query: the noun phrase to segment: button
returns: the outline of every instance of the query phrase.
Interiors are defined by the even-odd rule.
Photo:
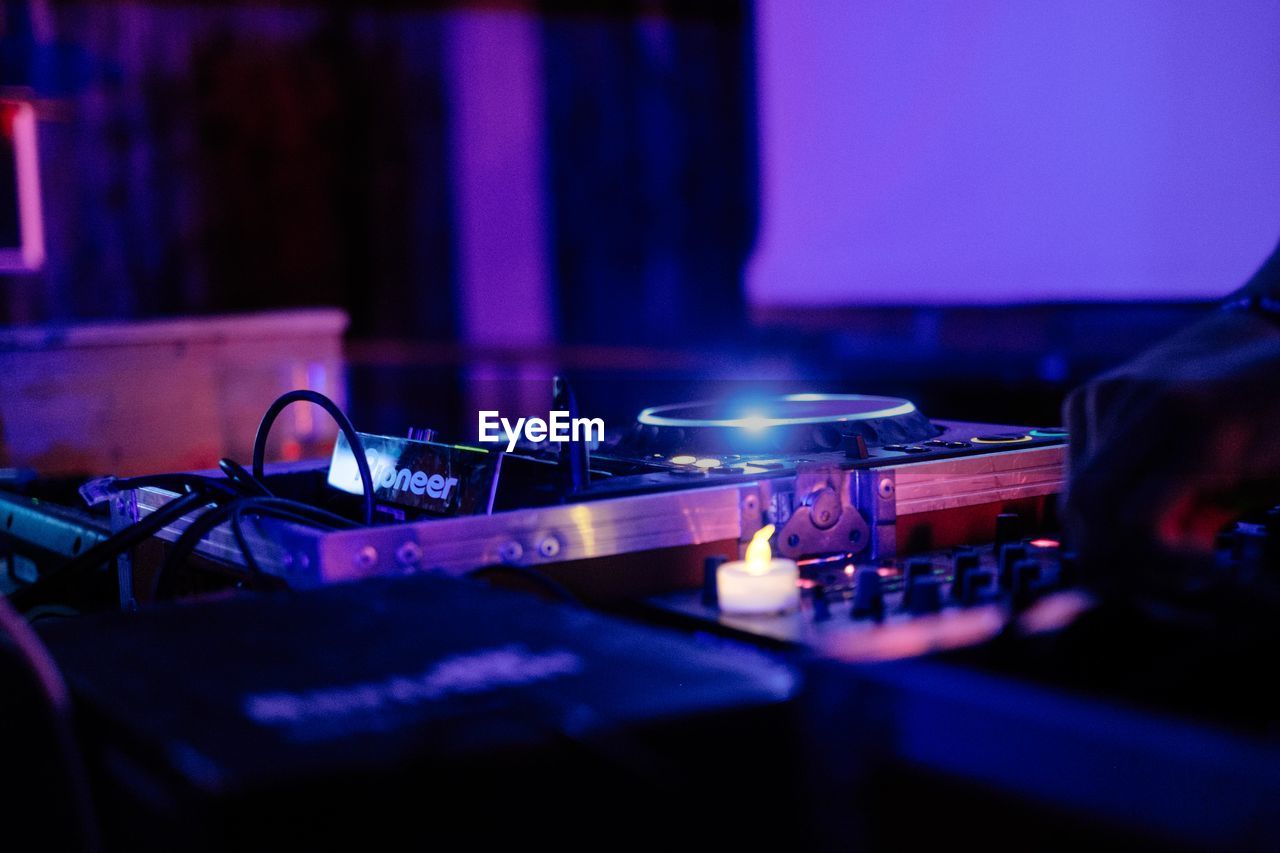
[[[679,455],[675,456],[672,456],[669,461],[674,464],[683,465],[689,465],[694,463],[697,461],[697,457],[690,455]]]
[[[1027,559],[1023,559],[1014,564],[1012,570],[1012,587],[1015,597],[1025,597],[1031,589],[1041,578],[1041,567],[1038,561]]]
[[[752,467],[760,468],[766,470],[777,470],[785,467],[785,463],[775,460],[757,460],[749,462]]]
[[[1059,560],[1059,565],[1056,579],[1059,586],[1065,588],[1069,588],[1075,585],[1078,581],[1078,562],[1075,554],[1067,552],[1060,555]]]
[[[968,574],[980,569],[980,556],[974,549],[966,548],[956,553],[953,564],[953,578],[951,590],[951,597],[956,600],[962,600]]]
[[[706,472],[701,469],[688,467],[684,468],[671,469],[667,472],[670,476],[684,478],[699,478],[705,476]]]
[[[945,443],[946,447],[954,449],[967,448],[972,445],[966,441],[949,441]]]
[[[907,563],[904,572],[904,579],[909,582],[912,579],[932,575],[933,571],[933,564],[928,560],[912,560]]]
[[[1000,549],[998,562],[999,570],[999,581],[1002,588],[1012,590],[1014,582],[1013,568],[1019,563],[1027,560],[1028,553],[1026,546],[1019,544],[1007,544]]]
[[[1013,568],[1012,606],[1016,610],[1021,610],[1052,589],[1052,584],[1041,576],[1041,567],[1039,563],[1033,560],[1024,560],[1018,562]]]
[[[721,460],[714,458],[699,458],[693,463],[695,467],[703,469],[714,469],[722,467],[723,463]]]
[[[854,595],[851,613],[852,619],[871,619],[879,622],[884,617],[884,600],[880,575],[874,567],[866,566],[857,570],[854,581]]]
[[[900,444],[890,444],[886,445],[883,445],[882,449],[884,450],[900,452],[905,450],[907,446]]]
[[[918,446],[907,446],[902,449],[907,453],[914,454],[926,453],[930,452],[929,448]]]
[[[904,573],[903,597],[901,605],[903,610],[911,610],[917,582],[924,578],[931,577],[933,570],[933,564],[926,560],[913,560],[907,563]]]
[[[986,569],[975,569],[965,573],[959,601],[965,606],[972,606],[986,600],[989,596],[994,579],[993,573]]]
[[[950,442],[937,439],[933,439],[921,443],[922,445],[932,447],[945,447],[949,446]]]
[[[1001,547],[1022,537],[1022,522],[1020,516],[1016,513],[1001,513],[996,516],[995,523],[995,547],[998,554]]]
[[[827,621],[831,618],[830,610],[825,587],[820,584],[816,584],[811,591],[811,600],[813,611],[813,618],[814,622],[822,622]]]
[[[922,615],[936,613],[941,610],[942,602],[940,580],[934,577],[921,577],[911,581],[909,612],[913,615]]]

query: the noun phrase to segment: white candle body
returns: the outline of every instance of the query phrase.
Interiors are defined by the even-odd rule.
[[[720,610],[727,614],[747,615],[777,613],[791,610],[799,605],[798,566],[792,559],[774,558],[769,561],[765,570],[759,573],[749,570],[747,561],[733,561],[722,564],[717,570],[717,591]]]

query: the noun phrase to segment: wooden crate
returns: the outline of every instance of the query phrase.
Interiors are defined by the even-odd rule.
[[[0,467],[31,467],[43,475],[108,474],[123,475],[213,467],[223,455],[250,465],[254,436],[263,412],[280,393],[296,388],[314,388],[345,406],[345,376],[341,340],[350,320],[338,309],[312,309],[231,316],[0,329]],[[331,420],[315,406],[298,403],[285,410],[273,429],[268,458],[302,458],[327,454],[337,432]]]

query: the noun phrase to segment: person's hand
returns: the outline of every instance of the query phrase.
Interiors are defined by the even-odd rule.
[[[1184,330],[1126,365],[1089,382],[1071,394],[1063,410],[1070,438],[1070,477],[1064,515],[1068,536],[1090,581],[1105,587],[1160,582],[1161,567],[1180,565],[1211,554],[1218,531],[1246,510],[1280,503],[1280,326],[1273,319],[1245,312],[1221,311]]]

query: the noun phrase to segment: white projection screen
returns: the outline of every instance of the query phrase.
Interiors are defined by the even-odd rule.
[[[756,0],[762,226],[747,275],[748,296],[756,306],[985,303],[1215,298],[1241,284],[1280,239],[1280,2],[1272,0]]]

